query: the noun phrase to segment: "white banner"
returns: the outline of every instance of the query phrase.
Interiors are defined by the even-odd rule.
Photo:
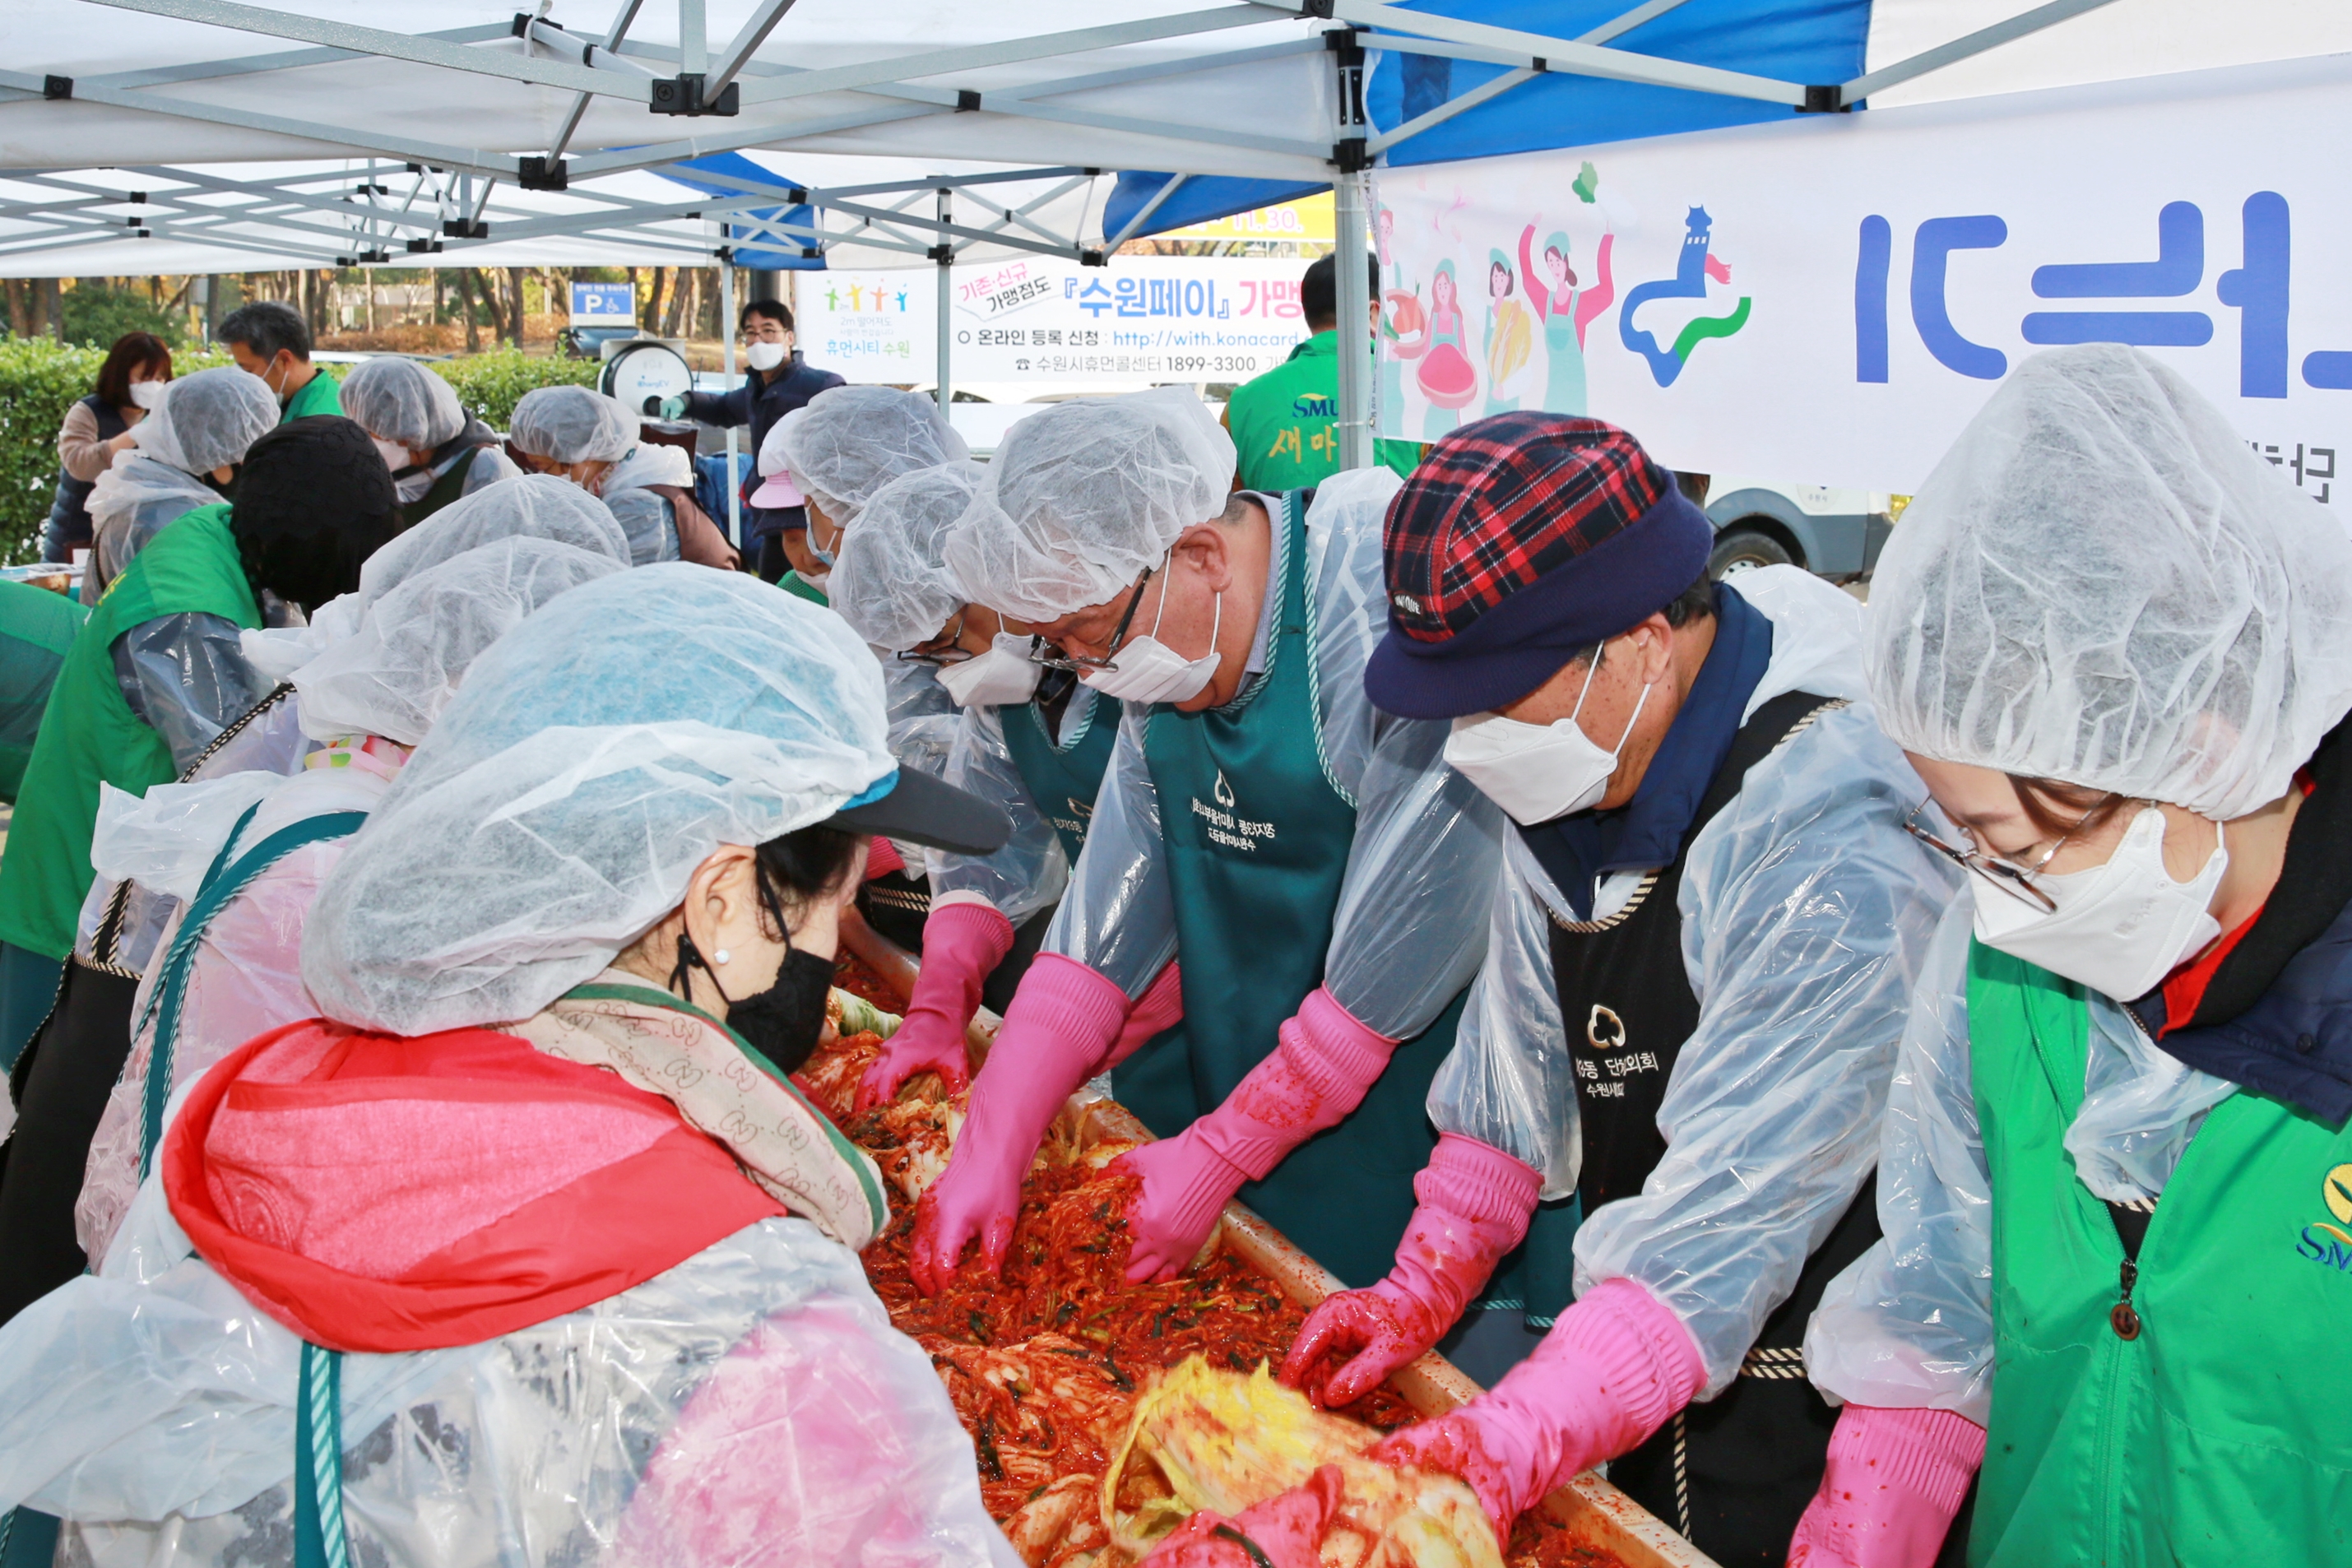
[[[1380,388],[1383,433],[1423,441],[1483,415],[1517,406],[1588,414],[1624,426],[1672,467],[1903,492],[1915,489],[2000,378],[2041,347],[2094,340],[2137,342],[2177,366],[2233,418],[2244,437],[2315,499],[2331,500],[2339,458],[2352,454],[2352,207],[2345,199],[2340,150],[2352,143],[2352,59],[2335,58],[1779,123],[1554,153],[1384,172],[1378,185],[1384,303]]]
[[[1306,335],[1298,288],[1307,260],[1121,256],[1101,269],[1040,257],[982,267],[953,268],[951,374],[952,383],[1129,384],[1139,387],[1171,382],[1243,382],[1281,364]],[[933,382],[937,268],[800,274],[797,339],[809,363],[859,382]]]

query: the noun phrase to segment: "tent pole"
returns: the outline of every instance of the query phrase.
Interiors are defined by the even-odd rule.
[[[1371,393],[1375,378],[1371,358],[1373,341],[1368,324],[1371,304],[1368,264],[1367,174],[1347,173],[1334,177],[1339,366],[1340,465],[1343,469],[1365,468],[1373,462]]]
[[[951,336],[950,322],[952,247],[947,240],[945,226],[951,219],[951,197],[950,189],[942,184],[937,195],[937,215],[940,228],[940,242],[931,252],[937,263],[937,350],[936,353],[937,405],[943,421],[951,419]]]
[[[720,326],[724,373],[730,388],[736,373],[735,273],[730,251],[720,251],[721,321]],[[726,431],[728,530],[730,542],[740,553],[742,544],[740,489],[737,473],[738,429],[730,425]]]

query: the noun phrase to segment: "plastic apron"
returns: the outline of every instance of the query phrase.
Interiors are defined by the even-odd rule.
[[[1305,491],[1286,497],[1280,617],[1263,677],[1233,703],[1192,714],[1158,706],[1146,722],[1145,759],[1157,790],[1178,931],[1185,1018],[1114,1070],[1114,1094],[1158,1134],[1171,1136],[1221,1102],[1276,1045],[1278,1029],[1320,983],[1357,821],[1354,803],[1329,780],[1322,762],[1311,617],[1306,589]],[[1415,1203],[1412,1184],[1436,1143],[1423,1106],[1435,1069],[1450,1052],[1464,998],[1457,995],[1429,1028],[1400,1049],[1361,1104],[1341,1122],[1296,1149],[1265,1181],[1244,1185],[1239,1197],[1350,1286],[1365,1287],[1385,1275]]]

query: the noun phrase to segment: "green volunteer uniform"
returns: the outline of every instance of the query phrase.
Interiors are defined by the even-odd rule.
[[[118,685],[111,651],[119,637],[146,621],[180,614],[210,614],[250,629],[260,626],[259,606],[243,572],[226,503],[192,510],[165,527],[111,584],[66,655],[28,763],[0,870],[0,941],[60,961],[71,951],[79,909],[93,879],[89,855],[101,781],[136,796],[175,777],[178,771],[163,738],[135,715]]]
[[[795,570],[787,570],[775,585],[790,594],[821,606],[829,607],[829,598],[823,590],[811,584]]]
[[[1355,805],[1325,773],[1317,700],[1313,619],[1306,589],[1305,496],[1295,490],[1286,499],[1280,617],[1263,677],[1226,706],[1193,713],[1155,707],[1146,725],[1145,759],[1157,789],[1178,931],[1184,1018],[1114,1070],[1114,1094],[1158,1134],[1168,1137],[1220,1104],[1277,1043],[1277,1030],[1320,983],[1356,825]],[[1430,1081],[1451,1047],[1464,999],[1457,995],[1427,1031],[1403,1045],[1355,1112],[1293,1152],[1265,1181],[1245,1184],[1239,1196],[1349,1286],[1365,1287],[1385,1275],[1415,1203],[1412,1184],[1436,1142],[1423,1109]]]
[[[2260,1095],[2242,1091],[2216,1108],[2195,1135],[2148,1222],[2131,1276],[2114,1215],[2076,1177],[2063,1142],[2084,1098],[2088,1020],[2084,988],[1982,944],[1973,945],[1968,981],[1972,1083],[1991,1181],[1996,1366],[1988,1446],[1970,1530],[1969,1562],[1979,1568],[2352,1563],[2352,1364],[2334,1354],[2334,1326],[2352,1321],[2352,1133],[2331,1131]]]
[[[1235,445],[1242,489],[1274,494],[1317,484],[1339,471],[1338,395],[1338,332],[1330,328],[1299,344],[1285,363],[1235,389],[1227,404],[1226,421]],[[1411,475],[1424,448],[1417,443],[1382,439],[1375,442],[1376,460],[1402,476]]]
[[[289,399],[281,416],[281,424],[310,416],[341,416],[339,381],[324,369],[320,369]]]
[[[1021,778],[1041,815],[1055,829],[1068,861],[1074,866],[1083,847],[1099,787],[1115,749],[1120,709],[1114,700],[1080,689],[1069,700],[1088,704],[1067,733],[1057,742],[1049,729],[1045,715],[1035,700],[998,710],[1007,747]]]
[[[50,693],[66,655],[89,610],[65,595],[22,583],[0,581],[0,801],[15,802],[25,773]]]

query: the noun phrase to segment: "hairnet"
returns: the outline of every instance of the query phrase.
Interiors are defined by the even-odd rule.
[[[869,645],[901,652],[936,637],[950,616],[967,601],[965,593],[943,560],[946,541],[984,484],[986,469],[970,461],[957,461],[906,474],[879,488],[867,499],[854,528],[845,531],[827,587],[829,603]]]
[[[510,422],[509,437],[519,451],[567,465],[586,461],[618,462],[638,442],[642,422],[616,401],[585,386],[541,386],[524,395],[517,403]]]
[[[753,846],[821,821],[896,773],[887,747],[882,678],[875,658],[837,616],[742,575],[676,562],[618,574],[564,594],[476,658],[461,689],[320,890],[302,946],[302,976],[330,1017],[404,1034],[528,1017],[594,973],[680,901],[689,872],[721,844]]]
[[[820,392],[801,409],[788,414],[771,433],[771,441],[803,491],[814,498],[831,522],[845,527],[877,489],[904,473],[968,458],[969,450],[928,396],[883,386],[843,385]]]
[[[194,373],[166,384],[162,404],[132,428],[135,447],[158,461],[191,474],[205,474],[215,468],[240,462],[253,443],[278,425],[280,413],[274,395],[257,378],[228,365]]]
[[[527,475],[498,481],[446,506],[378,552],[362,571],[359,592],[362,609],[409,577],[482,544],[510,537],[535,537],[568,543],[629,565],[630,553],[627,537],[601,500],[568,480],[553,475]]]
[[[1084,399],[1055,405],[1013,426],[990,465],[990,486],[975,502],[970,521],[950,541],[948,561],[971,598],[1020,620],[1046,621],[1110,600],[1163,555],[1185,529],[1216,517],[1223,509],[1235,469],[1234,443],[1189,389],[1166,388],[1109,399]]]
[[[603,493],[608,498],[622,489],[655,485],[669,485],[692,492],[696,483],[692,455],[676,445],[641,441],[606,475]]]
[[[292,677],[300,699],[300,725],[306,734],[320,741],[354,733],[374,734],[414,746],[423,740],[476,657],[541,605],[570,589],[625,569],[608,556],[542,538],[512,537],[469,550],[409,577],[371,605],[355,635],[328,648]]]
[[[2090,344],[2042,353],[2022,363],[1961,434],[1907,510],[1877,566],[1869,611],[1869,677],[1883,726],[1901,746],[1924,755],[2174,804],[2221,821],[2239,816],[2278,796],[2352,701],[2352,542],[2334,518],[2294,491],[2176,372],[2137,350]]]
[[[394,355],[367,360],[352,369],[341,384],[341,409],[376,437],[418,450],[431,450],[460,435],[467,418],[453,388],[441,376],[415,361]]]

